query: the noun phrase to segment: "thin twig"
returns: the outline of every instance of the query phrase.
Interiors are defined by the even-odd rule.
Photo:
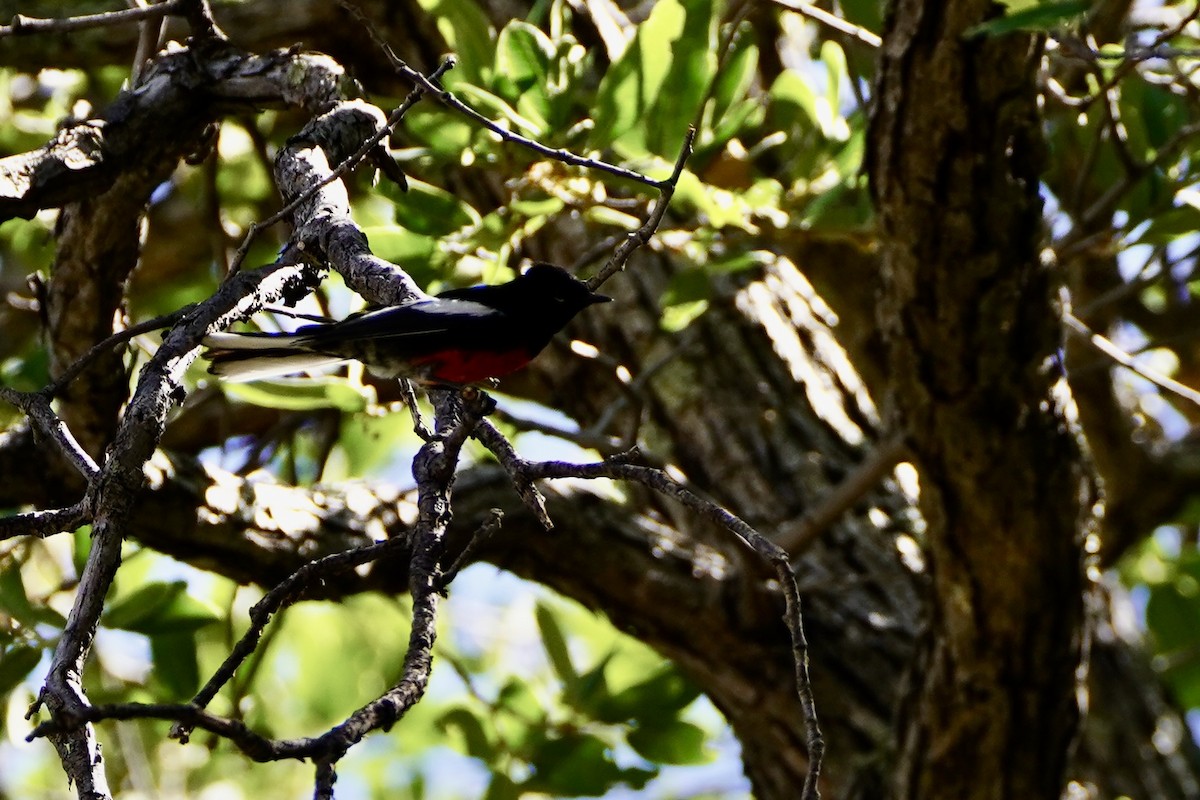
[[[1192,137],[1200,134],[1200,121],[1179,127],[1172,135],[1156,152],[1153,158],[1145,162],[1140,162],[1140,168],[1132,172],[1126,170],[1118,181],[1112,184],[1104,194],[1076,217],[1077,222],[1068,235],[1054,245],[1058,260],[1063,260],[1074,252],[1079,243],[1093,227],[1102,215],[1111,214],[1112,210],[1126,193],[1130,191],[1139,180],[1153,168],[1162,164],[1187,142]]]
[[[823,498],[819,506],[804,514],[798,520],[782,525],[774,540],[796,559],[806,550],[861,497],[876,486],[879,482],[903,457],[906,450],[902,437],[896,436],[880,443],[872,450],[858,467]]]
[[[1101,80],[1096,92],[1076,102],[1079,107],[1087,107],[1105,94],[1136,68],[1138,64],[1150,58],[1160,58],[1168,56],[1159,55],[1158,51],[1166,42],[1183,32],[1187,25],[1200,16],[1200,4],[1194,6],[1193,11],[1180,18],[1175,25],[1160,32],[1150,44],[1134,51],[1141,56],[1131,56],[1128,51],[1112,55],[1104,55],[1094,48],[1085,46],[1083,42],[1065,37],[1056,39],[1065,52],[1085,61],[1114,58],[1124,58],[1123,62],[1117,66],[1107,80]],[[1101,73],[1097,72],[1097,77],[1102,77]]]
[[[808,18],[837,32],[848,36],[862,44],[872,48],[879,48],[882,44],[881,37],[870,31],[840,18],[814,5],[798,0],[769,0],[774,4],[780,7],[797,13]]]
[[[84,724],[110,720],[156,719],[171,720],[221,736],[229,740],[254,761],[264,762],[290,758],[311,757],[316,751],[315,739],[307,739],[275,741],[254,732],[242,721],[225,718],[208,712],[191,704],[164,704],[123,703],[103,705],[80,705],[70,718],[55,718],[40,723],[25,737],[29,743],[39,738],[65,733]]]
[[[417,395],[412,382],[405,378],[399,378],[398,381],[403,399],[409,411],[413,424],[413,431],[424,441],[429,442],[433,437],[433,433],[424,423],[421,414]]]
[[[443,572],[438,587],[444,592],[465,566],[469,564],[480,546],[484,543],[496,532],[500,529],[504,515],[500,509],[492,508],[489,512],[487,517],[475,532],[450,567]]]
[[[577,444],[582,447],[594,449],[602,454],[611,454],[627,448],[622,447],[622,443],[617,437],[602,433],[595,433],[589,430],[572,430],[544,423],[536,420],[519,417],[502,410],[498,410],[492,415],[523,432],[534,432],[544,434]]]
[[[171,313],[148,320],[117,332],[91,347],[87,352],[73,363],[50,384],[41,391],[49,398],[55,397],[97,357],[104,352],[141,334],[173,326],[187,315],[196,306],[192,304]]]
[[[506,437],[489,421],[483,420],[476,427],[471,435],[482,444],[494,455],[510,477],[518,495],[527,508],[532,512],[545,531],[552,531],[554,526],[545,505],[545,499],[531,478],[524,470],[525,462],[517,453]]]
[[[1138,172],[1140,163],[1130,150],[1127,128],[1121,118],[1120,98],[1117,86],[1113,85],[1100,95],[1102,101],[1100,105],[1104,115],[1105,124],[1110,133],[1110,138],[1118,159],[1127,172]],[[1091,69],[1098,82],[1103,80],[1103,73],[1099,66],[1092,64]]]
[[[63,532],[73,531],[91,519],[91,503],[86,498],[72,506],[55,510],[36,511],[0,518],[0,541],[21,536],[29,536],[44,538]]]
[[[27,35],[43,33],[65,33],[86,29],[119,25],[172,15],[177,15],[189,0],[164,0],[164,2],[143,7],[65,18],[37,18],[19,14],[14,16],[10,25],[0,27],[0,38],[17,35]]]
[[[156,20],[152,19],[143,20],[139,25],[139,32],[138,41],[130,73],[129,86],[136,87],[141,85],[150,58],[161,48],[167,27],[167,17],[164,16]],[[141,8],[147,7],[153,4],[145,0],[128,0],[131,7]],[[183,9],[180,14],[187,15],[187,10]]]
[[[250,625],[222,663],[191,701],[196,708],[205,708],[225,684],[231,680],[244,661],[254,652],[271,618],[283,608],[299,600],[307,588],[329,577],[388,555],[391,551],[407,549],[412,544],[405,538],[396,538],[333,554],[305,564],[265,595],[250,610]],[[192,730],[190,726],[180,723],[172,729],[170,736],[186,743]]]
[[[1097,350],[1117,363],[1168,392],[1176,395],[1200,407],[1200,392],[1152,369],[1137,364],[1134,358],[1118,347],[1109,339],[1093,331],[1084,323],[1072,314],[1066,313],[1063,317],[1064,321],[1073,332],[1084,338]]]
[[[399,123],[407,112],[424,94],[425,90],[419,87],[411,92],[400,105],[389,116],[385,125],[363,142],[355,152],[341,161],[330,173],[314,183],[265,220],[250,225],[242,243],[235,253],[230,268],[230,276],[239,270],[254,240],[259,232],[289,217],[296,208],[314,197],[321,189],[339,179],[358,165]],[[455,65],[454,58],[446,58],[431,74],[435,80]]]
[[[373,730],[390,727],[423,695],[432,661],[431,649],[434,642],[437,600],[441,586],[439,566],[449,514],[449,490],[461,448],[485,405],[464,402],[457,394],[445,391],[433,392],[439,435],[423,447],[414,461],[421,513],[412,543],[399,538],[326,557],[301,568],[260,601],[252,612],[252,626],[193,703],[182,705],[125,704],[105,706],[78,705],[72,716],[61,715],[36,727],[28,739],[60,733],[83,724],[108,719],[160,718],[176,721],[171,735],[185,740],[196,727],[229,739],[256,762],[311,757],[318,765],[316,793],[329,792],[336,778],[335,764],[352,746]],[[274,740],[251,731],[243,722],[214,715],[203,709],[249,653],[253,651],[272,613],[321,576],[343,570],[412,544],[412,559],[409,572],[413,609],[412,629],[401,682],[319,737]]]
[[[428,77],[411,67],[397,55],[391,47],[374,33],[376,27],[350,0],[338,0],[339,4],[360,22],[387,56],[396,72],[419,88],[435,97],[445,105],[493,133],[505,142],[517,144],[530,150],[545,158],[576,166],[603,172],[662,190],[664,182],[655,180],[643,174],[602,160],[584,157],[564,149],[554,149],[502,127],[467,104],[437,82],[437,76]]]
[[[50,403],[50,398],[44,391],[31,393],[17,391],[0,385],[0,400],[4,400],[21,409],[40,434],[56,443],[61,451],[90,484],[99,473],[99,467],[91,456],[83,449],[65,423],[53,410]]]
[[[785,550],[758,532],[746,522],[718,504],[700,497],[674,480],[662,470],[614,460],[589,464],[578,464],[556,461],[521,463],[521,469],[528,478],[579,478],[584,479],[607,478],[634,481],[676,499],[685,506],[724,527],[750,547],[774,568],[784,594],[786,612],[784,618],[791,637],[796,686],[804,717],[809,763],[807,774],[800,796],[804,800],[820,798],[817,786],[824,749],[824,740],[819,726],[808,667],[808,647],[803,628],[801,598],[789,555]]]
[[[626,236],[605,265],[597,274],[587,281],[588,288],[594,291],[616,273],[622,271],[629,258],[636,249],[648,242],[661,223],[687,161],[692,154],[696,131],[694,127],[689,128],[671,174],[666,180],[657,183],[660,194],[645,223],[637,230]]]
[[[409,590],[412,601],[412,622],[400,680],[378,698],[366,704],[321,737],[325,755],[318,763],[316,793],[332,791],[335,764],[349,749],[369,733],[378,729],[389,729],[424,697],[432,667],[432,650],[436,636],[436,615],[440,591],[441,558],[444,552],[446,528],[450,519],[450,494],[461,449],[490,401],[482,392],[470,398],[463,393],[436,390],[430,393],[435,411],[435,438],[421,447],[413,461],[413,474],[417,482],[419,516],[413,536],[413,547],[409,565]]]

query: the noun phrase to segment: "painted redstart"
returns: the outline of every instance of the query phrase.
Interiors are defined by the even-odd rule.
[[[357,360],[382,377],[402,377],[433,384],[467,385],[508,374],[528,364],[549,342],[551,338],[585,307],[612,299],[595,293],[561,267],[539,262],[509,283],[450,290],[426,300],[361,312],[339,321],[301,326],[293,333],[217,333],[204,338],[210,373],[236,381],[246,381]]]

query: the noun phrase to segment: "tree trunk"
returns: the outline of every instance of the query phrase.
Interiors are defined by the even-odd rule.
[[[1042,219],[1038,185],[1042,149],[1034,78],[1040,51],[1028,37],[971,38],[965,33],[995,12],[988,0],[952,3],[935,0],[903,0],[894,8],[885,38],[871,138],[870,176],[883,234],[882,324],[891,370],[895,417],[918,466],[930,576],[929,619],[900,711],[895,793],[898,798],[1055,798],[1063,791],[1070,746],[1079,720],[1076,691],[1084,640],[1083,540],[1091,505],[1081,450],[1055,389],[1062,368],[1055,356],[1060,337],[1051,276],[1037,258]]]

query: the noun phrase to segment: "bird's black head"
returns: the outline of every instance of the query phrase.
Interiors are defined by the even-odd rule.
[[[583,281],[576,278],[561,267],[548,263],[536,262],[514,282],[522,285],[521,291],[538,298],[539,302],[558,308],[567,313],[567,320],[589,305],[611,301],[610,297],[592,292]]]

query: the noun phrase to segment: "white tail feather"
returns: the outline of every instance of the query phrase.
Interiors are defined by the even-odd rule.
[[[275,334],[267,336],[262,336],[225,332],[217,332],[205,336],[201,342],[203,346],[218,350],[258,350],[287,348],[293,346],[300,337],[283,334]]]
[[[263,357],[259,358],[252,357],[243,359],[214,362],[209,369],[211,373],[229,381],[244,382],[286,375],[297,372],[321,369],[343,363],[348,359],[316,353],[307,353],[299,352],[292,355]]]

